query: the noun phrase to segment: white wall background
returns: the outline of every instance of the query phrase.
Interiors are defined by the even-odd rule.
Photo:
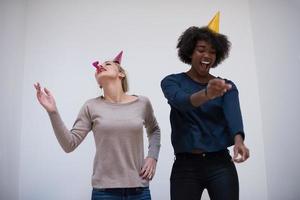
[[[250,5],[253,34],[259,89],[263,125],[266,165],[267,183],[269,199],[277,199],[296,200],[300,199],[300,193],[299,189],[300,179],[300,175],[299,171],[300,165],[299,147],[300,139],[299,133],[300,127],[299,118],[300,120],[300,94],[299,96],[300,87],[298,81],[300,62],[300,42],[299,38],[300,32],[300,1],[296,0],[270,2],[269,1],[250,1]]]
[[[0,95],[1,99],[0,108],[0,112],[2,116],[0,119],[0,199],[3,200],[18,199],[19,170],[20,162],[20,144],[22,116],[22,91],[24,64],[24,52],[25,30],[25,4],[20,0],[16,0],[14,1],[0,1]]]
[[[89,199],[91,194],[90,182],[94,152],[94,144],[92,134],[71,154],[63,153],[54,135],[47,115],[36,101],[33,83],[39,81],[53,91],[61,114],[67,126],[71,127],[79,109],[85,100],[99,95],[99,90],[93,76],[94,70],[89,64],[96,59],[104,60],[113,58],[120,50],[124,50],[123,66],[128,70],[130,82],[130,93],[146,95],[150,98],[162,130],[162,147],[156,176],[151,185],[153,199],[164,200],[169,198],[169,178],[173,157],[173,151],[170,143],[169,108],[160,90],[159,81],[168,74],[184,71],[189,69],[178,60],[175,47],[178,36],[188,27],[194,25],[205,25],[217,11],[221,11],[221,32],[228,35],[233,45],[230,57],[212,73],[233,80],[239,87],[246,134],[246,142],[251,151],[251,157],[247,162],[237,166],[240,180],[240,199],[298,199],[300,195],[296,188],[299,183],[297,148],[299,139],[296,121],[299,117],[297,75],[300,57],[297,37],[300,31],[295,19],[299,19],[299,4],[295,1],[276,2],[244,1],[233,0],[224,2],[218,1],[193,0],[188,2],[178,1],[100,1],[40,1],[34,0],[20,1],[10,1],[0,0],[0,16],[1,112],[4,113],[1,119],[0,158],[1,169],[0,186],[0,200],[67,199]],[[260,34],[266,25],[262,19],[266,10],[270,12],[267,27],[271,30],[269,34]],[[294,105],[286,110],[285,104]],[[288,20],[294,16],[293,24]],[[274,88],[279,79],[281,84]],[[205,193],[202,199],[209,199]]]

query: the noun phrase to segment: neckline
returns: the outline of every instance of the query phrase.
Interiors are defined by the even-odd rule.
[[[186,77],[193,82],[199,85],[207,86],[208,85],[208,81],[207,83],[204,83],[198,82],[192,79],[186,72],[182,72],[182,75],[183,73],[185,77]]]
[[[131,95],[137,97],[135,100],[129,102],[123,103],[116,103],[110,102],[105,100],[102,95],[98,97],[100,100],[102,102],[106,104],[117,106],[121,106],[128,105],[132,104],[138,101],[139,101],[140,97],[137,95]]]

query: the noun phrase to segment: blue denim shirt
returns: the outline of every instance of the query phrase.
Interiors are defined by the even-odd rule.
[[[190,97],[193,93],[197,92],[205,88],[208,84],[202,84],[194,81],[185,73],[181,73],[177,74],[173,74],[166,77],[161,81],[161,88],[171,107],[170,117],[171,127],[171,139],[175,154],[185,152],[190,152],[195,149],[198,149],[207,152],[212,152],[225,149],[234,144],[234,136],[237,134],[241,134],[244,139],[244,134],[242,118],[239,102],[238,92],[237,88],[233,82],[228,80],[224,80],[228,83],[232,84],[232,88],[222,96],[206,102],[198,107],[195,107],[191,104]]]

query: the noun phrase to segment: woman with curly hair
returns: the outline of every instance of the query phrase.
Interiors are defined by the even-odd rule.
[[[94,136],[96,147],[96,152],[94,160],[92,179],[92,200],[116,200],[120,199],[137,200],[150,200],[151,198],[149,187],[149,181],[151,181],[154,175],[160,147],[160,129],[157,122],[150,102],[147,97],[127,94],[128,89],[127,76],[124,69],[121,66],[122,51],[115,59],[103,63],[95,62],[93,64],[97,69],[95,76],[97,82],[103,90],[104,95],[89,100],[83,105],[71,130],[66,128],[60,116],[56,106],[54,97],[49,90],[41,88],[39,83],[35,84],[38,100],[48,113],[56,136],[60,144],[65,152],[72,152],[84,139],[91,130]],[[145,127],[148,135],[149,143],[148,155],[144,159],[143,127]]]
[[[246,160],[249,156],[249,151],[244,142],[244,133],[237,87],[232,81],[215,76],[210,73],[210,69],[218,66],[229,55],[230,43],[226,36],[219,33],[207,27],[189,27],[180,37],[177,45],[178,51],[178,55],[181,61],[190,65],[190,69],[186,72],[169,75],[162,80],[161,85],[162,90],[170,105],[171,109],[170,115],[171,131],[172,129],[171,138],[176,158],[173,165],[170,181],[172,200],[200,200],[203,190],[206,188],[211,199],[216,200],[237,200],[239,197],[239,186],[237,173],[234,162],[240,163]],[[227,148],[234,144],[234,155],[232,159]]]

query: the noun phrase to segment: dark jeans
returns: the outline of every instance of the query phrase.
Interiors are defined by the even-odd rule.
[[[231,160],[231,156],[229,155],[228,150],[224,150],[219,152],[196,154],[182,153],[176,155],[176,159],[173,165],[170,181],[171,181],[171,200],[200,200],[203,191],[206,187],[211,200],[239,200],[239,187],[238,178],[235,166]]]
[[[116,188],[102,189],[98,189],[94,188],[92,192],[92,200],[151,200],[151,197],[149,187],[141,187],[137,188]]]

